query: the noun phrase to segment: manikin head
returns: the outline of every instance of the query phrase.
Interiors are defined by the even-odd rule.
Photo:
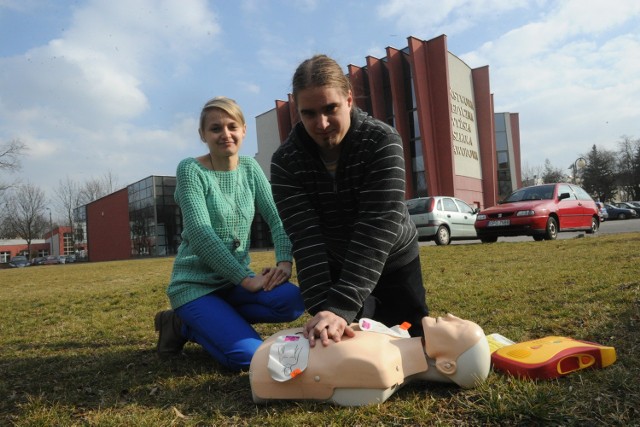
[[[425,379],[453,382],[464,388],[474,387],[486,379],[490,368],[490,353],[489,346],[482,328],[473,322],[459,318],[451,314],[447,314],[443,317],[425,317],[422,321],[425,339],[424,350],[431,369],[427,370]]]

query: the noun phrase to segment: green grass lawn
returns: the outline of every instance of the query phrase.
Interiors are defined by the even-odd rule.
[[[450,385],[421,382],[408,384],[383,404],[352,408],[312,402],[275,402],[259,406],[252,402],[248,373],[230,373],[220,368],[197,345],[187,344],[185,357],[173,362],[161,362],[155,355],[154,313],[169,306],[164,292],[174,259],[169,258],[33,267],[0,271],[0,425],[37,426],[98,425],[102,426],[237,425],[307,426],[434,425],[640,425],[640,232],[555,241],[421,247],[424,280],[432,316],[449,312],[480,324],[487,334],[497,332],[517,342],[556,334],[616,347],[618,361],[602,370],[580,371],[556,380],[522,380],[494,372],[481,387],[466,391]],[[301,326],[306,316],[291,325],[257,325],[265,337],[285,327]],[[252,256],[255,269],[272,262],[272,252],[253,252]]]

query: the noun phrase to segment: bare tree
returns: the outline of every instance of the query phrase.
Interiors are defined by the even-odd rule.
[[[528,186],[537,184],[538,180],[541,180],[544,168],[542,166],[538,165],[532,167],[527,163],[525,162],[521,169],[521,177],[523,186]]]
[[[74,231],[73,215],[74,209],[82,205],[82,196],[80,186],[67,175],[64,180],[60,180],[58,186],[55,190],[56,198],[54,203],[65,222]]]
[[[80,195],[81,205],[86,204],[112,193],[117,189],[117,179],[110,170],[101,177],[96,178],[92,178],[84,184],[80,190]]]
[[[18,139],[15,139],[9,142],[0,144],[0,171],[5,171],[14,172],[20,170],[21,166],[20,159],[28,148],[25,143]],[[0,193],[1,193],[13,185],[5,182],[0,181]]]
[[[636,153],[640,148],[640,139],[633,140],[631,137],[625,135],[621,137],[621,139],[618,143],[619,149],[617,153],[617,182],[624,195],[628,198],[635,200],[635,196],[639,193],[640,185],[635,175],[636,169]]]
[[[635,200],[640,200],[640,142],[636,147],[633,163],[633,171],[632,178],[635,183],[633,198]]]
[[[28,249],[28,253],[31,254],[31,241],[43,235],[47,226],[47,222],[44,212],[46,208],[45,195],[41,189],[29,183],[15,187],[11,193],[5,198],[5,211],[6,213],[4,223],[7,233],[11,233],[12,236],[21,238],[27,242]]]

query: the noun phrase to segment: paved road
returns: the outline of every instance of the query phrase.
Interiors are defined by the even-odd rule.
[[[574,238],[582,234],[588,237],[593,237],[599,235],[633,232],[640,232],[640,218],[634,219],[605,221],[600,226],[599,232],[594,235],[590,235],[583,232],[562,232],[558,234],[558,239],[565,239]],[[518,236],[516,237],[499,237],[497,242],[512,242],[533,241],[533,238],[529,236]],[[467,241],[455,241],[450,244],[479,244],[480,240],[469,240]],[[435,242],[420,242],[420,246],[426,246],[435,245]]]

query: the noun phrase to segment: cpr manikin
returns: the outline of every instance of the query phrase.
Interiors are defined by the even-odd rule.
[[[425,337],[411,337],[396,328],[391,329],[368,319],[361,319],[359,325],[354,325],[355,336],[351,338],[344,336],[340,342],[332,342],[327,346],[317,345],[310,349],[301,328],[284,330],[271,336],[259,347],[252,360],[250,368],[250,380],[254,403],[260,403],[272,400],[307,400],[326,401],[345,406],[356,406],[383,402],[401,387],[411,381],[420,380],[454,383],[464,388],[476,387],[487,378],[491,361],[489,346],[482,328],[473,322],[449,314],[439,318],[426,317],[421,320]]]

